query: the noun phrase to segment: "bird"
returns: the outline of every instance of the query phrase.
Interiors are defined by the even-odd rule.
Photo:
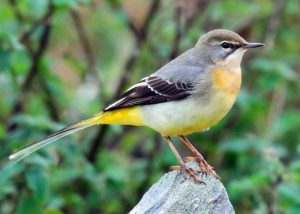
[[[120,97],[108,105],[101,111],[90,118],[68,126],[56,132],[41,140],[31,144],[10,155],[8,159],[19,161],[39,149],[63,137],[78,131],[95,125],[108,124],[114,124],[138,126],[144,126],[149,127],[161,134],[173,152],[179,164],[179,165],[170,168],[174,170],[181,170],[185,173],[189,174],[197,183],[205,183],[196,176],[197,171],[188,167],[185,161],[190,161],[194,160],[198,162],[200,167],[200,172],[209,173],[218,178],[219,178],[213,167],[208,164],[200,153],[189,141],[186,136],[196,132],[200,132],[208,129],[217,124],[230,110],[235,102],[241,86],[242,75],[241,68],[241,61],[246,51],[253,48],[264,46],[264,43],[251,43],[247,41],[235,32],[225,29],[216,29],[206,33],[199,38],[194,47],[190,48],[174,59],[160,68],[155,72],[148,76],[142,79],[123,93]],[[190,149],[194,156],[188,157],[184,161],[170,139],[177,135],[181,141]]]

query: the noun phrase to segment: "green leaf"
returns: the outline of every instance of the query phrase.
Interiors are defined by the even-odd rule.
[[[20,201],[17,208],[16,214],[29,214],[38,213],[42,213],[42,204],[41,204],[39,199],[35,196],[29,193],[30,194],[26,193],[23,192],[21,195],[20,199],[19,199]]]
[[[73,9],[77,7],[78,1],[76,0],[53,0],[53,4],[54,4],[56,8],[61,9],[68,9],[73,8]]]
[[[0,45],[0,73],[4,71],[7,71],[10,67],[10,60],[11,52],[8,50],[6,50],[1,47],[1,42]]]
[[[43,214],[63,214],[63,212],[57,209],[51,209],[44,211]]]
[[[5,195],[6,194],[8,193],[13,194],[15,191],[14,187],[12,186],[13,182],[13,177],[23,170],[23,166],[21,165],[15,164],[11,162],[6,162],[8,163],[1,163],[5,166],[1,169],[0,170],[0,192],[0,200],[2,200]]]
[[[11,58],[11,62],[10,62],[12,67],[16,73],[17,74],[26,74],[30,66],[31,62],[25,50],[20,49],[22,50],[15,51],[12,53]]]
[[[281,198],[282,202],[286,203],[290,203],[297,206],[300,206],[300,199],[299,195],[300,189],[300,184],[290,183],[283,183],[285,184],[281,184],[278,189],[279,195]]]
[[[28,186],[32,192],[33,196],[37,198],[37,201],[43,202],[45,198],[46,194],[46,190],[47,186],[46,181],[47,181],[46,176],[41,170],[42,169],[35,168],[31,168],[26,171],[25,175]]]

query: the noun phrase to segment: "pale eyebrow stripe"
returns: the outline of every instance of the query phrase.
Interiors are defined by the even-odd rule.
[[[210,44],[213,45],[219,45],[223,43],[224,42],[226,42],[235,46],[240,46],[241,44],[239,42],[233,41],[224,40],[220,42],[216,40],[214,40],[210,41]]]

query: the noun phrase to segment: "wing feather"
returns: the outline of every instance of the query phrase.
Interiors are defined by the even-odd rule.
[[[145,78],[140,81],[135,85],[130,88],[117,100],[106,107],[104,111],[114,110],[115,109],[135,106],[138,105],[144,105],[155,104],[175,100],[179,100],[187,97],[191,95],[193,90],[194,86],[193,82],[173,82],[166,80],[154,75],[152,75],[146,78]]]

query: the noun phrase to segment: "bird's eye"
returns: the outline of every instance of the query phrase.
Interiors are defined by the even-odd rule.
[[[232,47],[231,46],[231,44],[227,42],[224,42],[220,45],[225,49]]]

